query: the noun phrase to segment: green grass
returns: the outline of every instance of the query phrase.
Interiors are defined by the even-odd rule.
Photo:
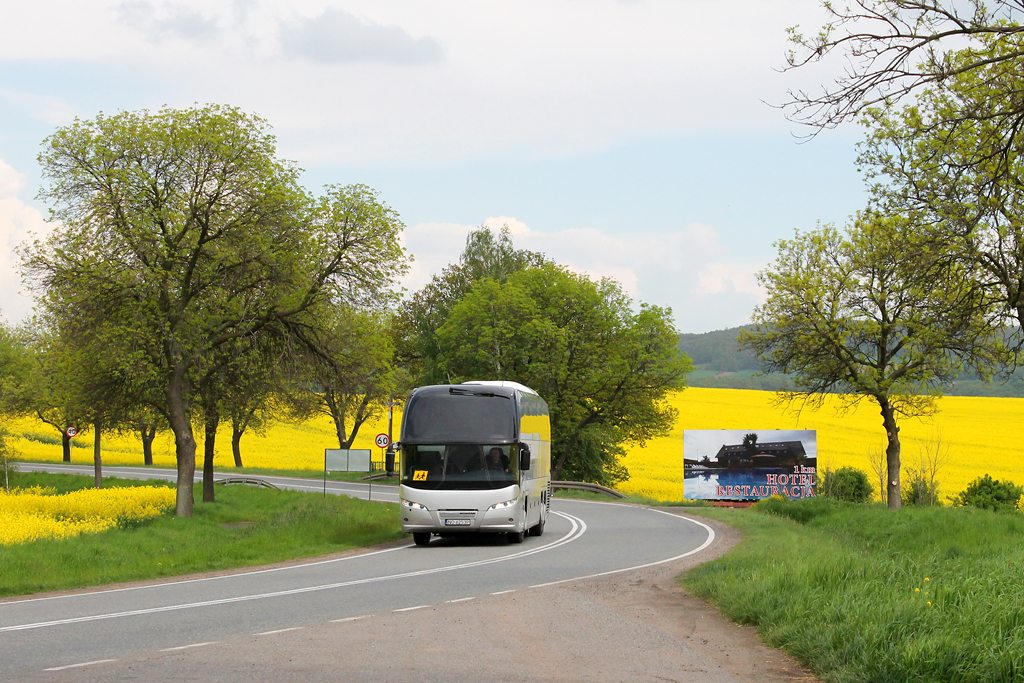
[[[0,597],[257,565],[336,552],[402,538],[397,505],[363,501],[345,497],[265,489],[247,486],[217,486],[215,503],[201,503],[201,486],[197,485],[194,517],[186,519],[168,515],[131,530],[115,529],[58,541],[46,540],[0,547]],[[91,486],[92,477],[35,473],[14,473],[12,486],[52,486],[63,492]],[[171,486],[168,482],[104,479],[105,487],[146,485]]]
[[[730,524],[743,531],[743,541],[723,557],[690,571],[682,580],[695,594],[713,601],[729,619],[756,626],[768,644],[788,650],[828,682],[873,683],[934,682],[983,683],[1024,681],[1024,515],[995,513],[967,508],[906,508],[896,514],[880,506],[845,504],[823,499],[796,502],[775,501],[747,510],[705,509],[698,513]]]

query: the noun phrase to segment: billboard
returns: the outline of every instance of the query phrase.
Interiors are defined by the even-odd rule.
[[[371,472],[371,449],[325,449],[325,471],[354,472]]]
[[[814,497],[817,482],[816,467],[817,453],[816,430],[684,430],[684,494],[687,499],[728,500],[756,500],[774,495],[796,499]]]

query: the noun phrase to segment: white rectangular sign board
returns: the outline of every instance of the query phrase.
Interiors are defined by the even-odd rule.
[[[371,451],[367,449],[325,449],[325,466],[327,471],[358,472],[371,472]]]

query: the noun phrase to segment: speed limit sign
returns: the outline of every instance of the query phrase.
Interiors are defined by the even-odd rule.
[[[375,442],[378,447],[383,449],[388,447],[390,443],[390,439],[387,434],[383,433],[379,433],[375,438]]]
[[[68,426],[65,431],[66,436],[69,438],[75,437],[78,432],[77,428],[74,426]]]

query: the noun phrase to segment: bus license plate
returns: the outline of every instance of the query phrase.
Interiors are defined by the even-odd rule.
[[[445,526],[468,526],[472,524],[472,520],[468,519],[445,519]]]

